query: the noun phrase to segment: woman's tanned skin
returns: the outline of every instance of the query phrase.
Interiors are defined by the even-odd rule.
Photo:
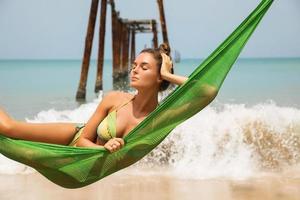
[[[183,84],[188,78],[171,73],[173,64],[169,56],[161,51],[156,49],[154,54],[150,50],[142,51],[136,58],[132,64],[132,68],[130,72],[130,86],[137,90],[137,95],[118,91],[113,91],[105,95],[95,111],[86,124],[80,137],[76,145],[83,147],[103,147],[112,152],[116,151],[124,146],[124,142],[123,138],[158,106],[158,94],[163,84],[166,84],[166,81],[179,85]],[[15,120],[0,108],[0,133],[8,137],[33,141],[43,142],[66,145],[70,143],[76,132],[75,123],[28,123]],[[109,113],[120,105],[131,100],[127,105],[120,108],[117,112],[116,133],[116,137],[106,141],[102,141],[97,135],[96,131],[99,124]]]

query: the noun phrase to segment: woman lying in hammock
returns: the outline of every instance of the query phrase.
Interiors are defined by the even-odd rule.
[[[5,112],[0,109],[0,133],[8,137],[26,140],[50,143],[86,147],[103,147],[112,152],[119,150],[124,144],[123,137],[127,134],[158,106],[158,92],[165,90],[169,86],[170,82],[179,85],[185,82],[187,78],[173,74],[172,62],[169,56],[170,50],[168,44],[162,44],[158,49],[144,49],[136,58],[132,66],[130,73],[130,86],[134,88],[138,91],[136,95],[115,91],[108,93],[99,104],[96,110],[86,124],[62,123],[30,123],[17,121],[8,116]]]

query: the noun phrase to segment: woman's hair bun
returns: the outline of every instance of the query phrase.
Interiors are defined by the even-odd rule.
[[[162,43],[161,45],[160,43],[159,49],[161,53],[165,53],[166,55],[170,56],[170,51],[171,51],[170,47],[168,43]]]

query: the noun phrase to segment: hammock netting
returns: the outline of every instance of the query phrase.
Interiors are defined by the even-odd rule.
[[[70,188],[77,188],[85,186],[95,182],[105,177],[138,161],[163,141],[166,136],[179,124],[188,119],[197,113],[210,103],[216,96],[227,74],[236,60],[241,51],[258,24],[274,0],[263,0],[254,10],[236,29],[202,64],[193,71],[186,82],[182,85],[177,87],[163,102],[124,138],[125,146],[116,152],[112,153],[103,148],[84,148],[12,139],[4,136],[0,135],[0,152],[7,157],[24,164],[30,166],[53,182],[63,187]]]

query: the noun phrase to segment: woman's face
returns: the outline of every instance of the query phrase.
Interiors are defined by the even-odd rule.
[[[159,71],[157,67],[157,62],[154,58],[152,54],[144,52],[138,55],[132,65],[132,68],[130,72],[130,86],[133,87],[138,90],[141,89],[148,89],[152,90],[155,88],[157,91],[162,81]]]

